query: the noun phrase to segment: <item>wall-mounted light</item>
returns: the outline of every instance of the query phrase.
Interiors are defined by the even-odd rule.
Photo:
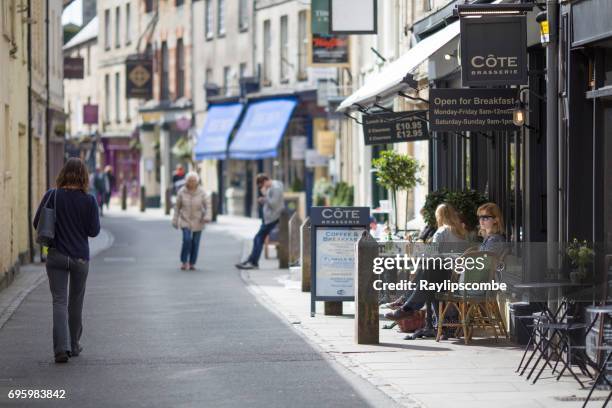
[[[522,127],[525,123],[526,111],[525,106],[523,102],[519,102],[516,107],[513,111],[513,123],[515,126]]]
[[[540,36],[541,44],[544,45],[548,44],[550,42],[549,25],[547,18],[547,13],[546,11],[542,11],[536,16],[536,20],[538,23],[540,27]]]
[[[449,61],[456,57],[457,57],[457,51],[453,51],[455,52],[445,54],[444,57],[445,60]]]

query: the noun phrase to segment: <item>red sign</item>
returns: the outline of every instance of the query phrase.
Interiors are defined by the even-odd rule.
[[[93,125],[98,123],[98,105],[97,105],[88,104],[83,106],[83,123],[87,125]]]

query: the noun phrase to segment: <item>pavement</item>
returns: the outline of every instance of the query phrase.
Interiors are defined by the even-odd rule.
[[[102,220],[103,230],[113,238],[101,242],[100,252],[91,260],[84,309],[83,353],[66,364],[53,364],[51,337],[51,297],[41,265],[22,270],[11,293],[19,295],[8,300],[9,292],[2,292],[2,304],[13,305],[1,311],[8,317],[0,331],[0,406],[117,407],[274,407],[302,406],[337,407],[392,407],[398,405],[368,382],[321,354],[285,321],[261,305],[249,290],[233,265],[239,260],[244,240],[235,231],[258,226],[249,220],[221,220],[206,229],[203,235],[198,270],[181,272],[179,264],[180,233],[171,228],[169,218],[158,211],[136,212],[110,209]],[[18,400],[8,398],[9,390],[64,390],[66,399]]]
[[[222,216],[207,228],[202,239],[202,269],[194,272],[177,272],[178,234],[167,234],[169,218],[158,211],[111,211],[102,223],[115,237],[111,247],[94,259],[86,297],[86,353],[68,365],[77,367],[73,373],[49,363],[50,315],[48,289],[40,284],[26,299],[0,332],[0,348],[8,358],[6,375],[0,371],[0,407],[9,387],[71,384],[70,397],[81,406],[299,406],[454,407],[550,407],[580,407],[589,390],[581,390],[573,378],[566,374],[558,382],[547,372],[535,385],[514,373],[523,349],[506,341],[478,338],[467,347],[462,341],[403,340],[405,333],[381,329],[379,345],[356,345],[354,339],[354,302],[344,302],[344,316],[324,316],[322,302],[318,302],[316,317],[310,317],[310,294],[300,292],[300,276],[294,271],[277,269],[277,259],[261,260],[259,270],[237,272],[232,266],[250,251],[250,240],[260,224],[256,219]],[[600,406],[608,391],[596,391],[589,407]],[[16,345],[14,338],[25,340]]]

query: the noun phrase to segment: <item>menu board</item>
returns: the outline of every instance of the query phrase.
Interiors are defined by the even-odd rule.
[[[354,297],[355,243],[359,240],[363,233],[363,229],[325,228],[318,228],[316,232],[316,245],[317,249],[316,260],[316,297]]]

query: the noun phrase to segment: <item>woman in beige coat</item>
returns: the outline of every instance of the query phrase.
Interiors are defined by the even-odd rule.
[[[201,234],[204,227],[205,223],[209,222],[209,210],[208,196],[199,184],[199,176],[194,172],[189,172],[186,176],[186,184],[178,191],[172,224],[174,228],[181,229],[183,236],[182,247],[180,256],[181,264],[181,270],[195,270],[195,264],[197,259]]]

